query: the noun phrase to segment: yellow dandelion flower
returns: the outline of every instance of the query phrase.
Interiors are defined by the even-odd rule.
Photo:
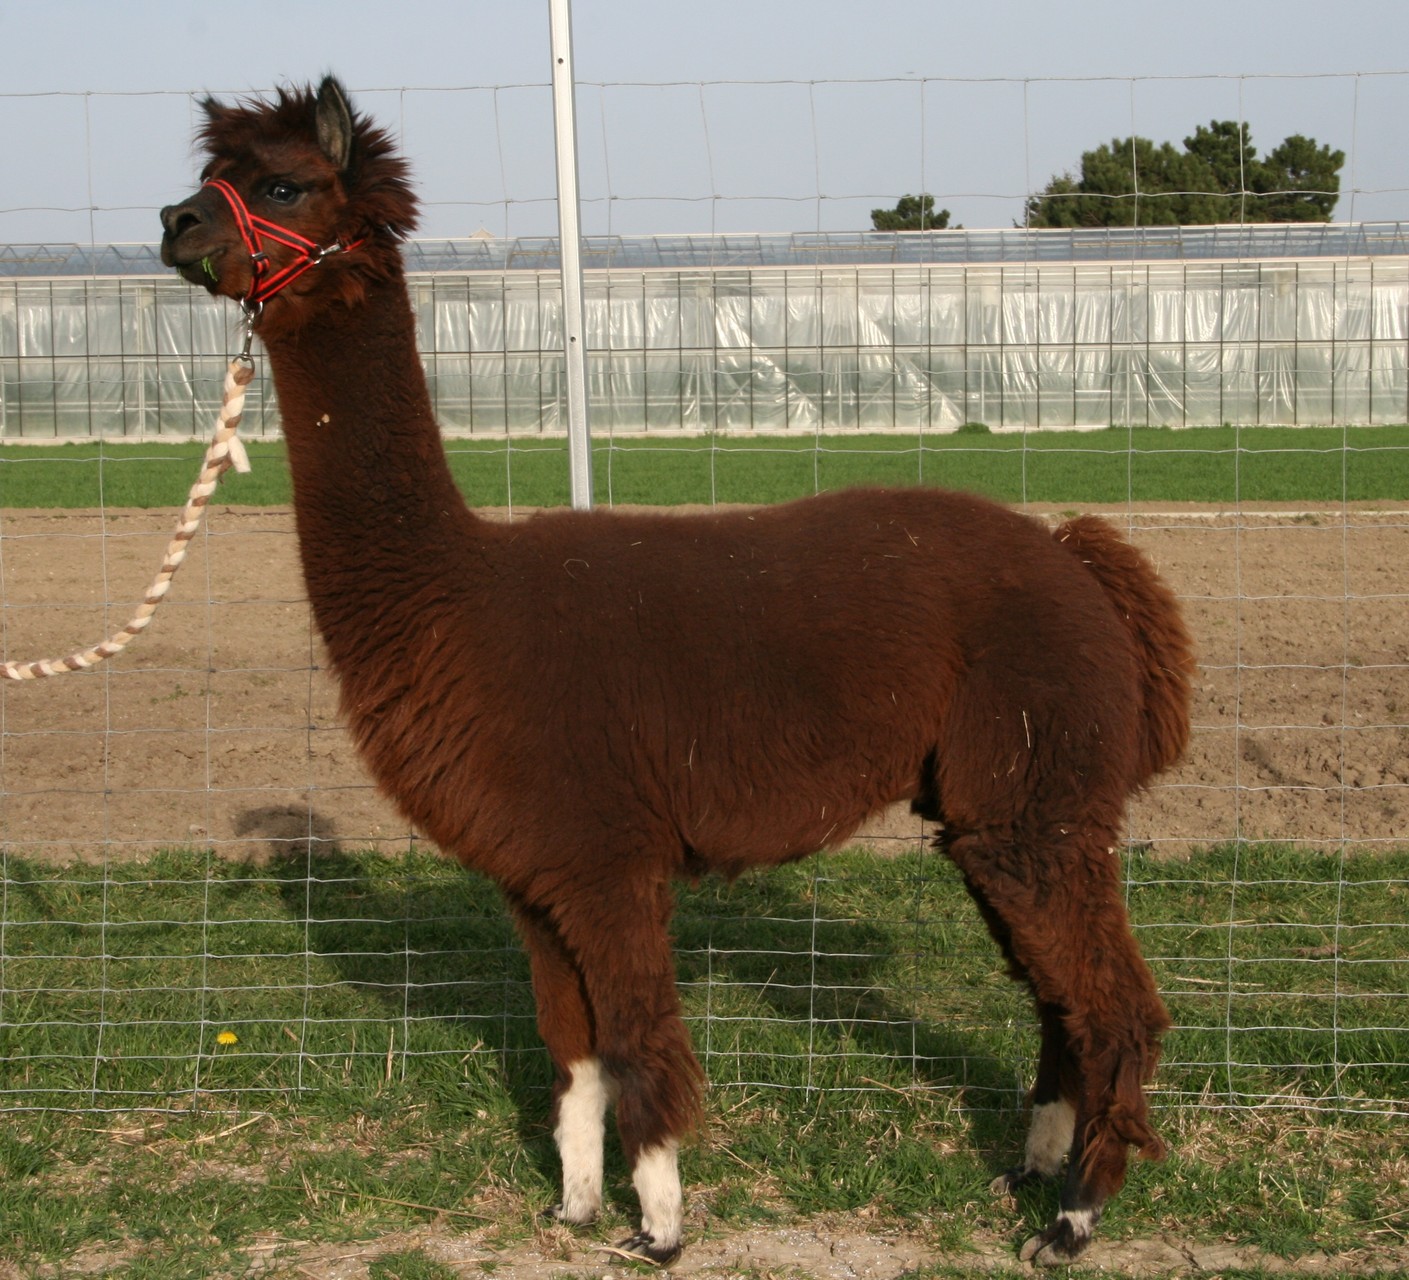
[[[233,1031],[225,1030],[218,1033],[215,1041],[220,1045],[226,1046],[238,1043],[238,1037]]]

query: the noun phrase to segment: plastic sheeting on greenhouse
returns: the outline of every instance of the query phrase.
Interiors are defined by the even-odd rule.
[[[872,261],[839,265],[833,252],[809,263],[756,253],[752,265],[653,265],[589,268],[585,280],[592,426],[595,433],[945,431],[976,421],[997,429],[1156,425],[1381,423],[1409,421],[1409,255],[1380,247],[1365,255],[1140,261],[1105,259],[952,262]],[[0,275],[0,432],[9,439],[205,435],[228,355],[238,346],[239,311],[167,276],[38,274],[32,266]],[[412,245],[407,256],[422,353],[440,419],[447,432],[472,435],[557,433],[565,428],[557,271],[485,265],[427,269],[447,255]],[[278,432],[277,410],[264,363],[246,411],[250,434]],[[1367,244],[1362,228],[1343,228],[1347,248]],[[127,270],[146,271],[139,254]]]

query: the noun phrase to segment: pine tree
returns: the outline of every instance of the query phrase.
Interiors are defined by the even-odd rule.
[[[1247,125],[1231,121],[1212,121],[1184,139],[1182,150],[1167,142],[1158,145],[1143,137],[1118,138],[1082,154],[1080,175],[1058,174],[1027,205],[1027,223],[1034,227],[1067,227],[1189,225],[1235,222],[1329,220],[1339,194],[1339,172],[1346,156],[1301,135],[1292,135],[1265,157],[1258,157]]]
[[[893,210],[873,209],[871,215],[874,231],[904,231],[948,229],[951,211],[944,209],[934,212],[934,196],[922,193],[918,196],[908,194],[902,197]]]

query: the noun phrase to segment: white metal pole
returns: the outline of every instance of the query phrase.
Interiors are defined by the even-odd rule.
[[[549,0],[562,296],[564,327],[563,339],[566,377],[571,502],[574,509],[586,510],[592,507],[592,462],[588,402],[582,270],[580,252],[580,230],[570,0]]]

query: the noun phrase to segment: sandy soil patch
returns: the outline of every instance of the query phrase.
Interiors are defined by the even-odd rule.
[[[133,856],[172,843],[207,842],[230,856],[260,855],[273,841],[319,837],[396,847],[410,838],[406,825],[372,788],[339,724],[336,700],[304,602],[290,511],[216,508],[149,632],[99,672],[3,688],[3,840],[51,856]],[[1171,852],[1236,836],[1377,846],[1409,839],[1409,513],[1364,509],[1233,511],[1189,508],[1108,511],[1153,556],[1185,602],[1201,657],[1192,751],[1132,810],[1129,837]],[[3,651],[10,660],[58,656],[95,642],[124,621],[155,570],[169,535],[170,515],[160,512],[10,512],[1,517]],[[924,835],[919,821],[897,810],[865,832],[879,848],[904,848]]]

